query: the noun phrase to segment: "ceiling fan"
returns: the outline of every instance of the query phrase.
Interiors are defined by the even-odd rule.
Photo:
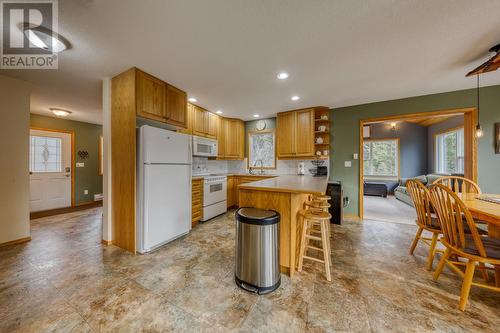
[[[498,44],[490,49],[489,52],[495,53],[495,55],[493,56],[488,60],[473,70],[466,74],[467,77],[474,75],[482,74],[485,73],[497,70],[500,66],[500,44]]]

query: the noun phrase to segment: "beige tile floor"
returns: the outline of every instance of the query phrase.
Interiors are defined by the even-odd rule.
[[[456,309],[460,285],[459,279],[447,270],[437,284],[425,268],[425,248],[419,247],[414,257],[406,254],[415,231],[415,226],[369,221],[361,223],[348,222],[333,228],[332,246],[333,280],[329,283],[323,278],[321,264],[305,264],[305,271],[290,279],[283,275],[280,290],[265,296],[257,296],[238,289],[233,282],[234,211],[193,229],[192,233],[151,254],[134,256],[116,247],[101,245],[101,208],[91,210],[40,219],[32,222],[32,242],[0,249],[0,332],[162,332],[166,331],[203,332],[424,332],[497,332],[500,325],[500,294],[473,288],[467,312],[462,313]]]

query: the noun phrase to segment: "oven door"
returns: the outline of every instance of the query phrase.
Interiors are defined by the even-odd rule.
[[[204,197],[203,204],[204,207],[223,201],[226,201],[227,197],[227,181],[222,181],[218,182],[209,183],[209,182],[204,184],[204,188],[203,197]]]

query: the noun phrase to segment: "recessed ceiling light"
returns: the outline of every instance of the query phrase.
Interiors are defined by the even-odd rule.
[[[51,110],[53,114],[60,117],[65,117],[72,113],[71,111],[63,109],[57,108],[49,108],[50,112]]]
[[[58,53],[71,48],[71,44],[65,38],[49,29],[42,26],[36,26],[25,22],[22,26],[22,30],[25,35],[31,43],[37,47],[54,53]]]
[[[281,72],[277,74],[277,78],[281,80],[284,80],[288,78],[289,76],[289,74],[285,72]]]
[[[254,118],[258,118],[261,116],[258,114],[254,114],[253,116]]]
[[[190,97],[188,100],[188,101],[193,103],[197,102],[197,99],[193,97]]]
[[[217,114],[221,114],[224,113],[220,110],[217,110],[216,112]]]
[[[300,97],[295,95],[291,97],[292,102],[293,101],[297,101],[300,100]]]

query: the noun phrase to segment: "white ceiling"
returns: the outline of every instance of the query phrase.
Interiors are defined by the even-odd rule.
[[[33,82],[32,113],[47,113],[48,107],[62,107],[73,111],[71,119],[101,123],[101,78],[114,76],[134,65],[184,90],[198,99],[198,104],[210,110],[222,109],[225,115],[250,120],[255,112],[265,117],[284,110],[316,105],[337,107],[475,87],[475,78],[465,78],[465,74],[487,58],[487,49],[500,42],[500,1],[496,0],[380,0],[376,1],[292,0],[165,0],[59,0],[59,33],[72,42],[73,48],[60,54],[59,70],[4,70],[0,73]],[[500,84],[500,71],[483,75],[482,85]],[[289,72],[290,78],[285,81],[276,80],[276,74],[283,70]],[[289,100],[295,93],[303,98],[298,103]]]

